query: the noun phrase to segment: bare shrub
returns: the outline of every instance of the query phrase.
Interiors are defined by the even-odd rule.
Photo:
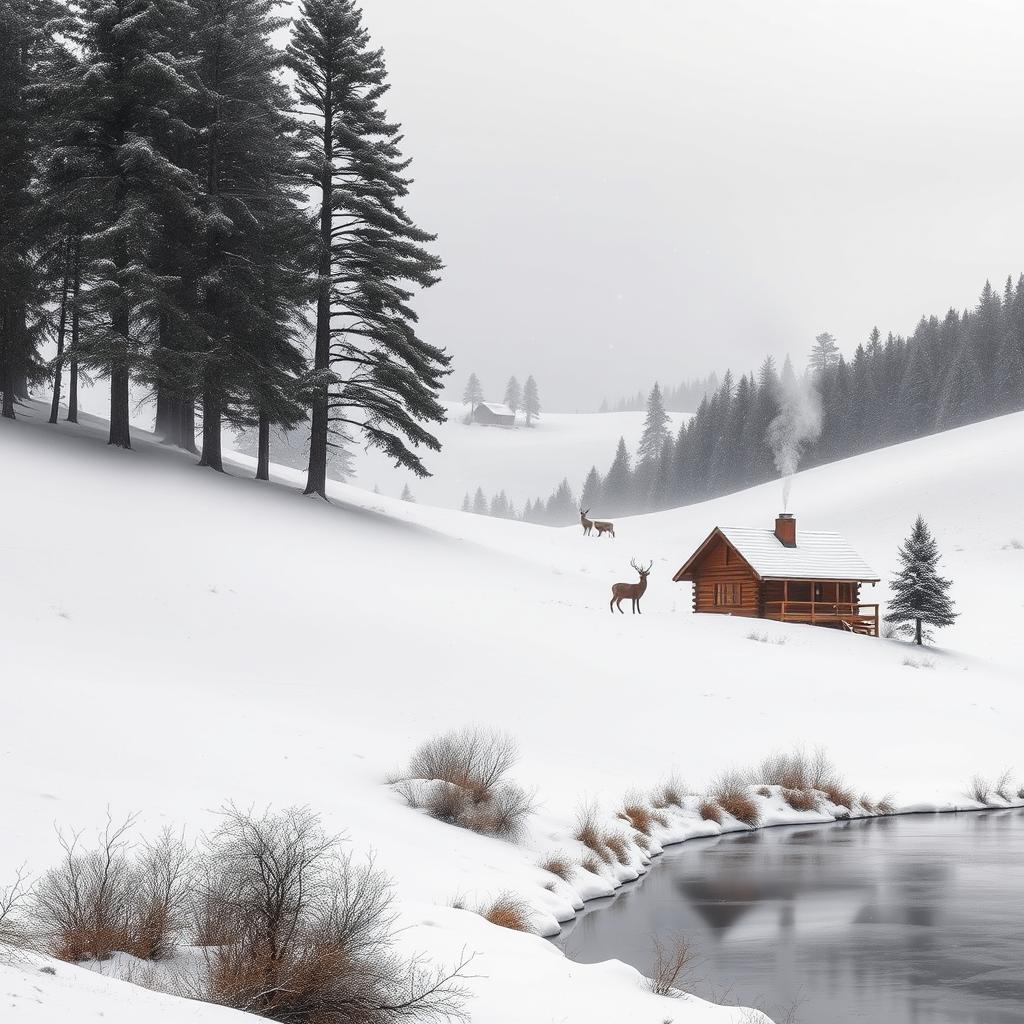
[[[778,786],[784,789],[797,790],[807,789],[811,784],[811,765],[802,750],[796,750],[791,753],[776,753],[762,761],[754,773],[758,781],[770,786]]]
[[[529,904],[524,900],[509,893],[502,893],[490,905],[480,910],[480,914],[491,923],[501,927],[520,932],[531,932],[530,922],[531,912]]]
[[[737,772],[727,772],[718,778],[712,785],[709,796],[718,806],[741,822],[751,827],[757,827],[760,823],[760,814],[757,804],[750,795],[745,778]]]
[[[164,960],[172,956],[176,937],[185,924],[189,913],[193,878],[191,854],[182,834],[175,835],[171,829],[165,828],[154,841],[145,843],[138,861],[134,955],[145,960]]]
[[[134,952],[135,938],[137,877],[129,858],[127,836],[135,821],[133,816],[116,826],[109,817],[96,849],[85,851],[80,848],[80,835],[69,837],[59,834],[63,856],[60,864],[46,873],[37,886],[33,909],[34,924],[46,952],[68,962],[108,959],[115,951]]]
[[[588,848],[601,860],[609,864],[613,862],[614,856],[608,848],[605,834],[598,821],[597,810],[596,806],[592,804],[585,804],[578,810],[576,828],[574,832],[574,838]]]
[[[611,855],[619,864],[628,865],[631,859],[630,854],[630,840],[619,832],[608,832],[605,837],[605,844],[607,849]]]
[[[864,810],[869,814],[878,814],[879,812],[877,803],[867,794],[862,794],[859,798],[859,802]]]
[[[27,942],[26,928],[19,914],[30,898],[30,891],[27,872],[23,867],[18,869],[11,884],[0,890],[0,946],[21,946]]]
[[[674,771],[651,792],[650,798],[652,806],[656,809],[663,810],[670,807],[681,808],[684,804],[686,793],[686,786]]]
[[[518,838],[535,806],[534,795],[505,777],[519,759],[515,741],[505,733],[468,728],[445,733],[427,740],[413,753],[405,776],[394,780],[395,790],[413,807],[423,806],[434,818],[483,833],[513,839]]]
[[[991,794],[991,785],[985,778],[977,774],[972,777],[968,793],[971,798],[980,803],[986,805],[989,803]]]
[[[458,985],[466,960],[452,969],[424,970],[419,959],[403,960],[392,951],[393,906],[390,882],[370,861],[358,864],[342,849],[339,837],[325,833],[317,816],[304,807],[256,816],[230,805],[223,809],[220,828],[206,841],[204,883],[196,898],[212,911],[206,916],[220,923],[223,942],[204,951],[204,970],[200,978],[201,998],[279,1021],[324,1024],[380,1024],[411,1019],[445,1020],[462,1015],[464,990]]]
[[[705,799],[700,802],[698,812],[703,820],[709,820],[721,825],[723,820],[722,811],[714,802],[709,799]]]
[[[636,795],[630,794],[619,812],[618,817],[628,822],[634,830],[647,836],[651,835],[655,821],[653,812]]]
[[[817,811],[820,807],[820,799],[813,791],[798,789],[782,789],[782,796],[785,802],[793,809],[799,811]]]
[[[576,862],[567,855],[561,853],[550,855],[538,865],[544,870],[567,882],[571,879]]]
[[[1024,800],[1024,786],[1021,786],[1017,791],[1016,795],[1018,799]]]
[[[648,986],[650,991],[657,995],[670,996],[676,991],[676,985],[679,977],[693,961],[693,951],[686,939],[678,934],[665,939],[655,935],[652,939],[654,956]]]
[[[1012,778],[1012,771],[1008,768],[999,776],[993,785],[993,791],[999,798],[1008,803],[1012,801],[1013,797]]]

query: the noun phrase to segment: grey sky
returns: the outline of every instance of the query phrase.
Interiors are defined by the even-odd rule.
[[[416,185],[409,207],[423,226],[438,233],[446,280],[418,300],[425,335],[448,346],[456,358],[453,392],[474,369],[497,399],[509,375],[535,373],[548,408],[584,409],[647,385],[725,368],[750,369],[766,351],[803,358],[815,334],[829,329],[850,352],[872,327],[908,333],[922,313],[972,304],[986,276],[999,282],[1024,270],[1024,60],[1024,2],[988,0],[625,0],[365,0],[366,25],[387,52],[392,81],[389,112],[404,124]]]

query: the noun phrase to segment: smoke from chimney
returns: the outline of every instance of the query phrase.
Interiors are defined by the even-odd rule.
[[[783,476],[783,508],[788,509],[792,478],[798,467],[801,455],[805,447],[820,436],[822,428],[822,409],[820,396],[814,383],[809,377],[799,380],[792,376],[781,380],[778,385],[777,396],[779,411],[769,425],[766,439],[773,453],[776,468]]]

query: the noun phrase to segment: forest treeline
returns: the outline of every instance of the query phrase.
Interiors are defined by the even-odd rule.
[[[910,337],[890,335],[883,341],[876,327],[848,360],[828,333],[817,336],[806,370],[798,377],[788,358],[780,370],[772,357],[766,358],[756,373],[725,373],[717,389],[701,401],[694,416],[673,433],[660,387],[656,383],[649,395],[642,439],[634,453],[621,438],[605,473],[591,466],[577,500],[566,477],[549,498],[529,502],[519,514],[506,499],[488,502],[481,491],[468,509],[550,525],[566,525],[577,520],[580,505],[603,517],[662,510],[701,501],[775,479],[784,473],[771,431],[794,393],[813,406],[814,429],[800,439],[799,468],[808,468],[1024,408],[1024,274],[1015,284],[1010,277],[1001,292],[986,283],[975,308],[960,313],[951,308],[944,316],[923,317]]]
[[[437,395],[450,366],[448,353],[418,336],[412,294],[437,282],[442,265],[430,248],[434,237],[415,225],[402,206],[410,185],[400,129],[382,106],[389,86],[382,52],[372,47],[355,0],[303,0],[290,24],[269,0],[103,0],[0,0],[0,387],[3,416],[11,418],[32,385],[53,385],[51,423],[66,402],[68,420],[77,421],[79,381],[84,373],[110,380],[110,445],[130,447],[129,390],[134,384],[156,399],[156,430],[164,441],[201,454],[201,464],[220,470],[222,424],[255,433],[258,478],[268,477],[271,429],[301,430],[310,437],[307,492],[324,495],[330,451],[347,434],[378,448],[415,474],[426,475],[419,452],[440,449],[429,427],[445,418]],[[271,43],[287,27],[286,49]]]
[[[717,373],[713,372],[706,377],[683,381],[674,387],[662,388],[662,398],[665,409],[670,412],[690,413],[694,411],[703,399],[717,391],[721,382]],[[615,403],[609,403],[607,399],[603,400],[599,408],[599,413],[641,411],[646,410],[649,393],[641,390],[634,395],[621,399]]]

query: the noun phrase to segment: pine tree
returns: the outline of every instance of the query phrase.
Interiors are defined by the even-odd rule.
[[[620,515],[632,511],[636,504],[633,489],[633,476],[630,456],[624,440],[620,437],[614,459],[604,479],[602,499],[602,506],[606,514]]]
[[[984,403],[982,374],[972,349],[968,344],[963,344],[948,372],[938,413],[938,424],[941,429],[950,429],[973,422],[980,416]]]
[[[481,382],[475,373],[471,373],[467,381],[463,394],[463,401],[471,406],[471,413],[475,411],[476,406],[484,400],[484,394]]]
[[[306,492],[323,495],[330,424],[341,424],[418,476],[429,475],[416,449],[440,450],[440,443],[424,424],[442,423],[446,416],[437,396],[451,361],[446,352],[417,335],[412,288],[428,288],[438,281],[442,262],[425,247],[435,238],[415,225],[402,206],[410,186],[400,127],[389,120],[381,104],[389,88],[382,50],[372,48],[356,0],[303,0],[288,51],[303,119],[304,173],[317,194],[319,230],[317,320],[312,386],[313,429]]]
[[[884,620],[905,634],[913,634],[915,643],[919,645],[932,638],[924,626],[944,627],[952,625],[957,616],[953,603],[947,594],[952,583],[938,574],[939,553],[937,545],[922,516],[918,516],[911,533],[899,550],[900,569],[889,583],[893,594]]]
[[[592,466],[586,477],[581,494],[580,502],[582,509],[591,509],[600,506],[602,492],[602,482],[596,466]]]
[[[505,390],[504,401],[513,414],[517,413],[522,406],[522,390],[515,376],[512,376],[509,380]]]
[[[827,370],[838,362],[839,356],[839,349],[834,337],[829,332],[824,332],[816,336],[809,358],[809,364],[812,371],[819,372]]]
[[[660,386],[656,381],[648,397],[646,417],[637,454],[639,463],[654,463],[660,456],[665,441],[670,435],[669,427],[671,420],[665,410]]]
[[[480,515],[484,515],[488,514],[488,505],[487,500],[482,488],[478,487],[474,496],[472,511],[476,514]]]
[[[528,377],[523,390],[523,408],[526,418],[526,426],[531,428],[533,420],[540,417],[541,408],[537,385],[532,375]]]
[[[400,497],[402,501],[413,503],[415,503],[415,499],[411,490],[408,484],[405,484]]]
[[[468,492],[466,492],[462,503],[461,510],[464,512],[469,512],[472,510],[472,506],[470,496]]]

